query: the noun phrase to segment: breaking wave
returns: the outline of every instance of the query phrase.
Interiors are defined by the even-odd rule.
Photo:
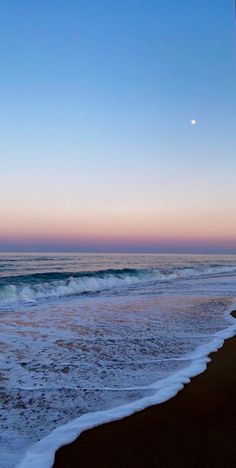
[[[150,282],[161,282],[199,276],[236,273],[236,266],[222,266],[214,265],[210,267],[200,268],[188,267],[164,269],[111,269],[88,272],[47,273],[5,277],[1,277],[0,290],[0,306],[22,302],[35,302],[39,300],[94,293],[106,290],[112,290],[118,288],[141,284],[146,284]]]

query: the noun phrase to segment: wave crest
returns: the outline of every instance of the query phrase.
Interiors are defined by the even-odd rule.
[[[89,272],[71,273],[50,273],[38,274],[1,278],[0,293],[0,306],[17,303],[34,302],[44,299],[57,298],[84,294],[95,293],[106,290],[111,290],[122,287],[147,283],[152,282],[160,282],[174,280],[180,278],[189,278],[202,275],[225,274],[235,272],[235,267],[226,267],[220,268],[215,266],[202,269],[192,267],[174,268],[164,271],[160,269],[112,269]]]

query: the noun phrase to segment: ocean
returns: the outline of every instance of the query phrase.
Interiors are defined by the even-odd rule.
[[[209,353],[222,346],[224,339],[235,334],[236,324],[229,312],[236,306],[236,256],[204,255],[110,254],[62,254],[36,253],[25,254],[0,254],[0,468],[46,468],[52,465],[54,452],[59,446],[72,440],[83,430],[104,422],[117,419],[153,404],[161,402],[175,395],[191,377],[205,370]]]

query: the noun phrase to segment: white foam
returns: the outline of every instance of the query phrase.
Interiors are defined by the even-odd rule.
[[[215,334],[214,338],[210,343],[199,346],[195,351],[188,356],[193,362],[187,367],[176,372],[169,377],[145,388],[153,389],[156,392],[152,395],[112,409],[94,412],[85,414],[74,420],[57,428],[30,448],[26,453],[25,457],[19,465],[19,468],[49,468],[53,465],[55,452],[60,447],[73,441],[84,431],[105,423],[121,419],[143,409],[153,405],[159,404],[175,396],[191,378],[205,371],[206,367],[210,360],[209,354],[219,349],[223,344],[225,339],[232,337],[236,334],[236,325],[234,319],[230,316],[231,326]]]

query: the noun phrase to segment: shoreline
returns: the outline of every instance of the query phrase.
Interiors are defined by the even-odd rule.
[[[223,347],[209,356],[211,360],[207,367],[207,371],[200,374],[192,379],[175,397],[117,421],[104,424],[84,432],[73,442],[58,449],[56,453],[53,468],[77,468],[136,467],[142,468],[159,466],[171,468],[180,467],[230,467],[236,466],[236,450],[234,438],[234,433],[236,426],[236,359],[236,337],[225,340]],[[236,319],[236,310],[230,313]]]

